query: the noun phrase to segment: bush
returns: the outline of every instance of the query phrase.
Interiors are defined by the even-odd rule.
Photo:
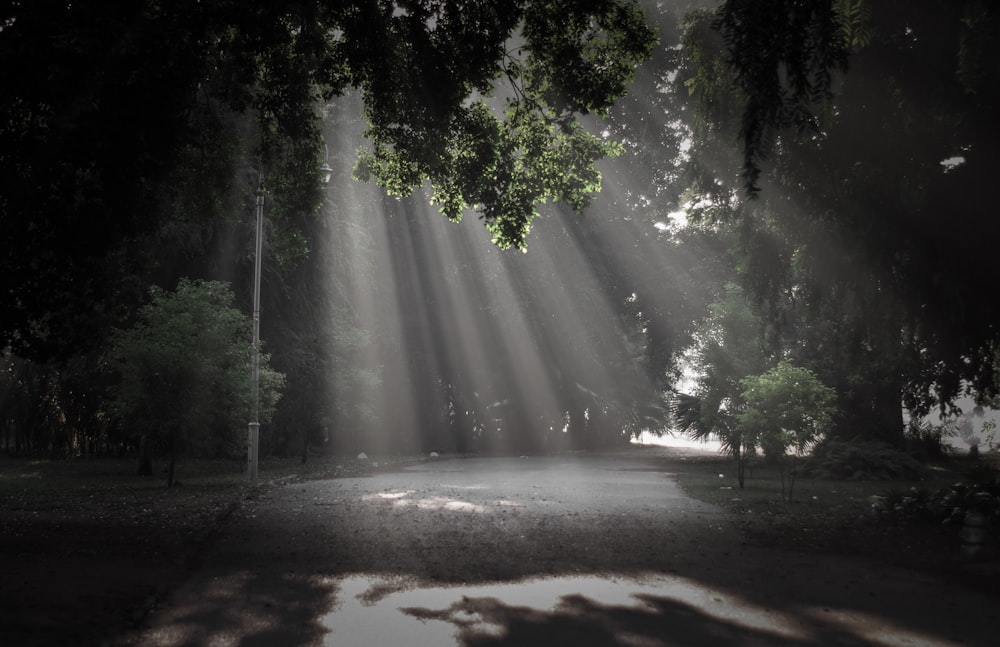
[[[873,507],[877,513],[907,521],[924,521],[934,523],[961,523],[968,511],[975,510],[994,517],[1000,516],[1000,481],[994,477],[990,482],[960,482],[933,492],[923,489],[911,488],[903,493],[892,489],[884,496],[877,499]]]
[[[910,425],[907,429],[905,437],[906,447],[910,454],[922,460],[931,461],[939,461],[945,458],[947,453],[947,448],[943,440],[947,432],[945,427],[925,422],[919,425]]]
[[[915,458],[881,441],[858,439],[847,441],[831,439],[823,442],[814,448],[812,455],[806,460],[803,470],[806,475],[815,478],[837,480],[918,480],[924,476],[924,468]]]

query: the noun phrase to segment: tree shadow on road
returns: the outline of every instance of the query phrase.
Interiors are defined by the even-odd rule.
[[[328,630],[320,623],[321,615],[317,611],[332,606],[337,588],[319,578],[303,574],[287,573],[276,575],[271,572],[259,573],[244,571],[214,578],[208,586],[202,586],[193,598],[187,598],[185,604],[174,606],[167,605],[156,612],[156,625],[143,633],[123,636],[114,644],[169,645],[173,647],[200,647],[204,645],[239,645],[243,647],[269,647],[275,645],[306,645],[319,643]]]
[[[791,635],[776,628],[753,627],[739,622],[722,619],[690,604],[657,595],[641,594],[634,596],[635,606],[605,605],[581,595],[564,595],[557,606],[549,612],[528,607],[510,605],[495,598],[465,598],[446,609],[405,608],[400,611],[422,620],[439,620],[454,624],[463,647],[523,647],[567,645],[578,647],[601,647],[627,644],[686,647],[715,647],[719,645],[766,645],[772,647],[799,645],[866,645],[865,641],[854,635],[831,627],[817,627],[818,631],[811,635]]]

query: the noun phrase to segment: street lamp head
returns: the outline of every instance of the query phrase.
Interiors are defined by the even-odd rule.
[[[333,170],[327,162],[324,162],[319,170],[321,183],[326,186],[330,181],[332,176]]]

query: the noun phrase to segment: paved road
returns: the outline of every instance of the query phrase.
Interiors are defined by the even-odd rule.
[[[744,546],[732,519],[720,509],[686,498],[673,481],[670,461],[621,456],[600,458],[459,459],[427,462],[396,473],[289,484],[273,490],[249,507],[208,559],[203,570],[161,605],[142,634],[123,638],[125,645],[434,645],[639,645],[996,645],[999,639],[991,610],[998,601],[883,566]]]

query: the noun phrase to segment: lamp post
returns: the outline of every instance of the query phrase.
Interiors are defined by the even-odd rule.
[[[260,430],[259,415],[260,344],[260,299],[261,265],[263,234],[263,216],[264,196],[263,173],[261,169],[258,178],[258,187],[256,199],[256,232],[252,326],[253,330],[252,370],[253,398],[253,418],[248,427],[248,478],[251,482],[256,480],[258,468],[259,430]]]
[[[252,482],[257,479],[258,472],[260,396],[260,294],[263,236],[264,194],[263,171],[260,169],[258,176],[258,187],[256,199],[256,230],[252,327],[253,331],[252,374],[253,419],[248,425],[248,479]],[[328,162],[328,149],[324,140],[325,159],[319,170],[321,183],[325,185],[329,183],[333,171]]]
[[[324,138],[323,142],[324,144],[324,161],[319,170],[320,174],[320,180],[322,185],[327,185],[332,177],[333,170],[329,164],[328,147]]]

